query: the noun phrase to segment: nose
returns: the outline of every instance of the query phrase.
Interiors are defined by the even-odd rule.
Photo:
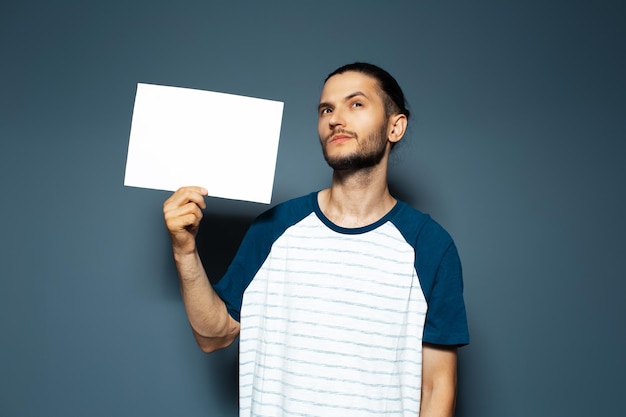
[[[329,119],[329,124],[331,128],[333,128],[337,126],[341,126],[345,125],[345,123],[343,115],[339,108],[335,108],[331,114],[331,116]]]

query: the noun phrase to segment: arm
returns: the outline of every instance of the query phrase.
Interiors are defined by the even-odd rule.
[[[202,215],[202,211],[206,206],[204,201],[207,191],[199,187],[183,187],[175,192],[164,204],[163,208],[165,221],[172,243],[173,254],[179,276],[182,296],[190,323],[197,342],[203,351],[210,352],[230,345],[239,333],[239,323],[228,314],[225,304],[214,291],[207,277],[198,254],[195,240]]]
[[[422,385],[420,417],[452,417],[454,414],[456,390],[456,373],[457,353],[455,347],[451,347],[435,345],[424,343],[423,348]]]

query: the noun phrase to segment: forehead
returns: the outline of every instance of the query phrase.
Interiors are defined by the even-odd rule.
[[[375,78],[363,73],[351,71],[349,71],[335,75],[328,79],[324,85],[321,95],[320,102],[329,102],[343,99],[357,92],[365,94],[368,98],[375,99],[379,99],[379,87],[378,82]]]

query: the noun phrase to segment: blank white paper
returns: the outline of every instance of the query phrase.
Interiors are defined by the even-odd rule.
[[[283,102],[201,90],[138,83],[132,119],[124,184],[128,186],[174,191],[182,186],[196,185],[206,188],[211,196],[270,204],[272,193],[283,110]]]

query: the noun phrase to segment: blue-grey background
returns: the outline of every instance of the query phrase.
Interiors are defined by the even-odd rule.
[[[395,194],[439,220],[455,237],[463,261],[472,344],[460,351],[458,416],[480,417],[621,415],[626,367],[624,239],[626,128],[626,10],[621,1],[261,1],[3,1],[0,5],[0,237],[0,416],[237,416],[236,347],[207,356],[196,348],[187,323],[161,215],[161,205],[170,193],[122,186],[136,82],[144,82],[227,92],[284,101],[285,107],[272,204],[327,186],[331,177],[318,148],[315,109],[324,76],[340,65],[362,59],[379,64],[395,75],[404,89],[414,115],[406,142],[397,149],[390,175]],[[213,277],[224,270],[250,220],[268,206],[209,198],[200,244]]]

